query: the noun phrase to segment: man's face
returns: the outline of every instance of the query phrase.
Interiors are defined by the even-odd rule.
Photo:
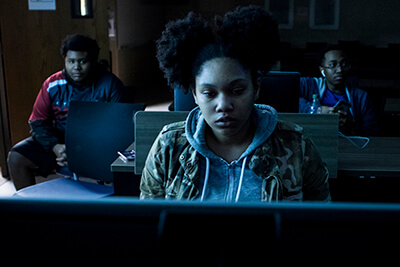
[[[84,51],[76,51],[68,50],[68,51],[65,57],[65,68],[68,74],[71,78],[74,81],[78,83],[84,83],[85,81],[89,76],[91,72],[94,65],[93,61],[88,57],[88,52]]]
[[[325,53],[324,59],[320,68],[321,71],[324,71],[326,82],[334,88],[339,87],[344,85],[347,77],[350,66],[343,52],[339,50],[332,50]]]

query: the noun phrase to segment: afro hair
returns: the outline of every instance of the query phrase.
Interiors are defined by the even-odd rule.
[[[235,10],[227,13],[222,17],[216,17],[214,23],[208,23],[201,16],[191,12],[184,18],[179,20],[168,23],[161,37],[157,42],[157,57],[161,69],[164,73],[169,85],[173,88],[178,88],[186,91],[194,88],[194,81],[204,63],[216,57],[229,57],[238,60],[245,68],[250,70],[254,82],[257,78],[257,72],[267,72],[276,61],[278,52],[279,36],[277,24],[272,18],[269,12],[258,6],[249,6],[247,7],[239,7]]]

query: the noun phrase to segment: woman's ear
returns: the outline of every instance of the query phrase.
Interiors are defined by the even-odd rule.
[[[196,92],[195,89],[196,88],[191,88],[190,90],[194,98],[196,105],[198,105]]]
[[[256,88],[254,88],[255,90],[255,99],[254,99],[255,101],[258,100],[261,86],[261,80],[259,77],[257,80]]]

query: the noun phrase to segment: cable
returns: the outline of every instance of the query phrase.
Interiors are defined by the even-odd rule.
[[[347,136],[342,133],[339,130],[339,137],[345,138],[346,139],[351,143],[357,148],[361,150],[362,149],[363,149],[369,144],[370,140],[370,139],[366,137],[356,136]],[[356,144],[353,140],[363,140],[364,142],[364,144],[360,146],[361,145]]]

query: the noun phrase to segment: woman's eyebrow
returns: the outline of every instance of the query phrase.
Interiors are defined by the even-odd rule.
[[[242,78],[238,78],[234,80],[233,80],[226,84],[230,85],[237,84],[235,83],[247,82],[247,79]],[[210,83],[205,82],[205,83],[198,84],[200,85],[198,86],[205,87],[213,88],[217,87],[217,85]]]
[[[216,85],[208,83],[201,83],[200,86],[203,87],[212,87],[212,88],[216,87]]]
[[[236,79],[230,82],[229,84],[241,83],[242,82],[247,82],[247,79],[241,78],[237,78],[239,79]]]

